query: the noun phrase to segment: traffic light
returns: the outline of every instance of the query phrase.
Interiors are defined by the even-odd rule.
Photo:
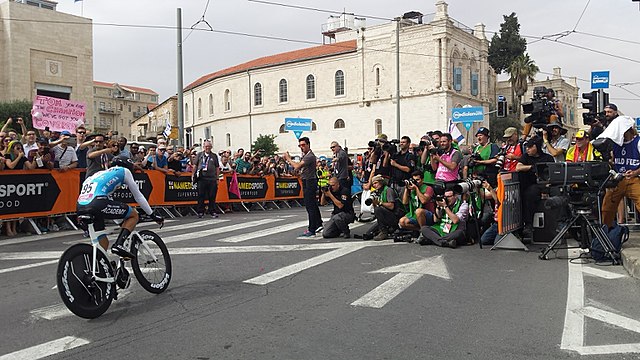
[[[587,109],[589,113],[597,114],[598,110],[598,91],[593,91],[589,93],[582,93],[582,98],[587,100],[589,102],[585,103],[582,103],[582,108]]]
[[[499,101],[497,104],[497,117],[502,118],[506,117],[507,115],[507,102],[505,101]]]
[[[609,94],[605,92],[603,92],[603,106],[605,106],[609,104]],[[604,111],[604,109],[600,109],[600,111]]]

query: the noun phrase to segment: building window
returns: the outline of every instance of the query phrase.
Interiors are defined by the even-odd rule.
[[[230,111],[231,109],[231,99],[230,90],[228,89],[226,89],[224,93],[224,99],[225,107],[225,111]]]
[[[454,67],[453,70],[453,86],[455,91],[461,91],[462,89],[462,67]]]
[[[101,102],[99,103],[100,109],[101,110],[103,110],[107,107],[105,107],[105,102]]]
[[[335,96],[341,96],[345,94],[345,83],[344,74],[342,70],[338,70],[335,74]]]
[[[210,93],[208,98],[209,100],[208,106],[209,108],[209,115],[212,116],[214,111],[212,110],[214,109],[213,104],[213,95],[211,94]]]
[[[119,111],[123,111],[123,104],[119,104]]]
[[[187,121],[188,121],[189,117],[189,108],[188,104],[185,104],[184,120]]]
[[[262,95],[262,87],[261,83],[256,83],[254,86],[254,106],[260,106],[263,104]]]
[[[315,99],[315,78],[313,75],[309,74],[306,79],[306,100]]]
[[[206,140],[209,140],[211,135],[211,131],[210,126],[209,128],[208,126],[204,128],[204,136]]]
[[[226,145],[227,147],[231,147],[231,135],[232,134],[228,133],[226,135]]]
[[[197,114],[199,119],[203,118],[202,117],[202,102],[201,98],[198,98],[197,105]]]
[[[375,122],[375,134],[373,135],[377,136],[383,133],[382,126],[382,120],[380,119],[376,119]]]
[[[472,72],[471,75],[471,95],[476,96],[478,95],[479,91],[479,74],[476,72]]]
[[[375,71],[375,80],[376,86],[380,86],[380,68],[376,68]]]
[[[316,131],[317,129],[316,123],[314,122],[312,122],[312,130],[310,131]]]
[[[287,82],[285,79],[281,79],[279,83],[279,102],[282,103],[286,103],[288,100],[288,89]]]
[[[340,119],[337,119],[334,123],[334,129],[340,129],[345,128],[345,124],[344,120]]]
[[[128,112],[131,112],[132,111],[131,106],[132,105],[128,105]]]
[[[285,124],[282,124],[279,129],[279,133],[284,133],[289,132],[285,130]]]

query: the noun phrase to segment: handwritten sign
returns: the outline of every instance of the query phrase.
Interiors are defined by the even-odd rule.
[[[76,102],[63,99],[49,97],[45,96],[37,95],[33,101],[32,116],[33,127],[37,129],[44,129],[48,126],[51,131],[62,131],[66,130],[74,134],[78,126],[84,125],[85,119],[85,104],[80,102]]]

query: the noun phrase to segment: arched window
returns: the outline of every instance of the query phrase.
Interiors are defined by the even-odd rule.
[[[316,123],[314,122],[312,122],[312,130],[310,131],[316,131],[317,129]]]
[[[211,135],[211,131],[210,126],[209,128],[208,126],[204,128],[204,136],[205,140],[209,140]]]
[[[342,70],[338,70],[335,74],[335,96],[341,96],[345,94],[345,79],[344,74]]]
[[[288,89],[287,82],[285,79],[281,79],[279,83],[279,102],[282,103],[286,103],[288,100]]]
[[[460,60],[460,56],[458,52],[454,51],[452,55],[452,84],[454,91],[462,91],[462,79],[463,73],[462,64]]]
[[[374,128],[375,133],[374,136],[377,136],[383,133],[382,126],[382,120],[380,119],[376,119],[375,122],[375,130]]]
[[[263,104],[262,95],[262,87],[261,83],[256,83],[254,86],[254,106],[260,106]]]
[[[189,107],[187,103],[185,103],[184,118],[185,121],[188,121],[189,117]]]
[[[197,105],[197,114],[199,119],[202,118],[202,99],[200,98],[198,98]]]
[[[227,147],[231,147],[231,135],[232,134],[228,133],[226,135],[226,145]]]
[[[228,89],[226,89],[224,93],[224,99],[225,107],[225,111],[230,111],[231,109],[231,99],[230,90]]]
[[[376,86],[380,86],[380,69],[379,67],[375,69],[375,78]]]
[[[315,78],[313,75],[309,74],[306,79],[306,98],[307,100],[311,99],[315,99]]]
[[[345,128],[345,123],[343,119],[337,119],[334,123],[334,129],[340,129]]]
[[[209,115],[212,116],[213,114],[213,95],[211,94],[209,94]]]
[[[285,130],[285,124],[282,124],[279,129],[279,133],[284,133],[289,132]]]

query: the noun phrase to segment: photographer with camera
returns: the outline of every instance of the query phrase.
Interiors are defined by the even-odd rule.
[[[565,161],[570,162],[602,161],[602,156],[593,146],[589,141],[590,137],[588,132],[584,130],[579,130],[575,136],[576,140],[576,144],[568,149]]]
[[[330,148],[333,154],[332,167],[333,168],[332,175],[333,176],[337,177],[340,182],[341,187],[350,190],[349,165],[349,159],[347,154],[345,150],[341,147],[337,141],[333,141],[330,145]]]
[[[407,212],[399,221],[399,227],[402,229],[419,231],[424,225],[433,225],[433,218],[434,204],[433,200],[434,192],[433,188],[423,183],[423,173],[419,171],[413,171],[411,179],[405,181],[406,185],[403,193],[402,202]]]
[[[28,160],[25,164],[26,169],[48,169],[50,170],[54,168],[54,156],[49,146],[49,141],[45,138],[38,138],[36,141],[37,146],[37,150],[31,150],[28,155]]]
[[[543,152],[552,156],[556,162],[565,162],[565,155],[570,145],[570,141],[564,136],[567,132],[567,129],[563,128],[561,122],[552,122],[546,126],[546,127],[543,131],[543,139],[544,143]]]
[[[521,158],[524,152],[522,144],[519,140],[518,135],[518,129],[514,127],[510,127],[504,130],[503,139],[505,140],[506,144],[501,150],[497,157],[496,167],[497,167],[503,171],[510,172],[515,172],[517,163]]]
[[[525,227],[523,231],[523,237],[532,237],[532,230],[533,216],[538,203],[541,199],[541,193],[545,186],[544,184],[537,184],[536,163],[555,162],[552,156],[541,151],[542,143],[542,139],[536,136],[534,136],[525,143],[526,152],[517,164],[516,170],[519,174],[519,178],[522,204],[522,217]]]
[[[390,184],[398,194],[403,194],[406,180],[410,179],[416,163],[415,157],[409,150],[411,143],[411,139],[407,136],[402,136],[399,142],[398,148],[397,150],[393,144],[393,140],[389,145],[390,151],[389,163],[391,167],[391,173]]]
[[[619,116],[618,111],[618,109],[616,105],[612,103],[610,103],[604,106],[604,118],[603,127],[606,128],[615,119]]]
[[[436,152],[439,145],[439,140],[443,132],[437,131],[430,131],[422,137],[418,147],[423,148],[416,168],[421,168],[423,172],[423,179],[424,183],[429,184],[434,184],[436,180],[435,178],[436,170],[433,169],[431,165],[431,154]]]
[[[607,189],[602,205],[602,215],[603,221],[608,227],[612,227],[620,201],[625,197],[629,198],[634,202],[636,209],[640,209],[640,138],[635,127],[635,120],[628,116],[616,116],[599,137],[598,139],[607,138],[611,140],[612,149],[614,168],[617,173],[624,175],[624,178],[613,188]],[[603,148],[603,155],[605,155]]]
[[[377,175],[372,178],[372,184],[373,190],[370,198],[365,201],[365,205],[373,205],[374,211],[374,216],[377,221],[378,234],[373,239],[377,241],[384,240],[398,228],[398,221],[405,214],[404,209],[394,189],[388,186],[384,177],[380,175]]]
[[[435,179],[447,182],[455,181],[459,179],[459,169],[462,159],[462,155],[460,151],[455,149],[452,145],[452,136],[448,133],[444,133],[439,139],[439,148],[435,151],[431,151],[430,157],[431,157],[430,161],[433,170],[436,170]]]
[[[463,201],[461,197],[457,195],[451,190],[446,190],[443,197],[435,198],[436,209],[433,215],[433,225],[429,226],[423,226],[420,230],[420,235],[415,243],[422,245],[427,245],[434,244],[443,247],[457,248],[458,243],[465,242],[466,221],[469,209],[467,202]]]
[[[555,91],[551,88],[542,87],[534,87],[532,102],[530,105],[536,110],[524,119],[525,123],[522,139],[524,142],[529,134],[532,127],[535,126],[539,127],[554,122],[560,122],[564,116],[562,108],[562,104],[559,100],[555,99]],[[523,111],[525,108],[526,104],[523,104]]]
[[[497,186],[497,179],[498,169],[495,165],[498,161],[496,157],[499,154],[500,150],[496,144],[490,142],[490,133],[488,128],[480,127],[476,134],[478,145],[474,148],[467,166],[471,170],[466,172],[472,176],[479,176],[488,180],[493,186]]]
[[[328,180],[328,185],[321,188],[323,195],[321,205],[327,205],[327,198],[331,200],[334,207],[330,219],[325,225],[322,234],[323,238],[335,238],[342,234],[345,239],[350,238],[349,224],[355,220],[355,212],[353,207],[349,189],[343,187],[338,178],[334,176]]]

